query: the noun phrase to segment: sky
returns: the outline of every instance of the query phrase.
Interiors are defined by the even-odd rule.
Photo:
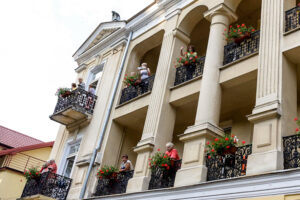
[[[74,82],[76,78],[76,74],[74,70],[78,64],[73,60],[72,55],[92,32],[96,28],[99,23],[111,20],[111,11],[113,10],[119,13],[122,20],[128,19],[154,1],[152,0],[112,0],[108,1],[100,0],[8,0],[0,2],[0,93],[0,125],[14,130],[44,141],[54,141],[59,127],[58,123],[50,120],[49,117],[53,112],[57,101],[56,90],[60,87],[69,87],[70,83]]]

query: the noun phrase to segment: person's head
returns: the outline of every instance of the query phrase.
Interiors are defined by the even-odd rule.
[[[187,51],[190,52],[195,52],[195,47],[192,45],[188,45]]]
[[[94,86],[90,85],[89,84],[89,89],[94,88]]]
[[[122,156],[122,161],[125,162],[128,160],[128,156],[129,155],[125,154],[123,155]]]
[[[142,63],[141,66],[147,68],[147,66],[148,68],[147,63]]]
[[[76,83],[72,83],[72,88],[76,88]]]
[[[167,151],[171,151],[174,147],[174,144],[170,142],[169,141],[166,145],[166,147]]]
[[[82,80],[84,79],[80,78],[78,79],[79,83],[82,83],[84,81]]]
[[[49,164],[54,164],[55,162],[55,160],[54,159],[50,159]]]

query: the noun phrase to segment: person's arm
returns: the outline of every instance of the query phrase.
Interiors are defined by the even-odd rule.
[[[126,162],[124,171],[129,171],[130,169],[130,165],[131,164],[127,163]]]
[[[147,67],[148,75],[149,77],[151,74],[149,67],[148,69]]]
[[[184,56],[183,51],[184,47],[181,47],[180,52],[181,56]]]
[[[176,160],[177,156],[178,158],[178,153],[176,149],[173,149],[171,153],[170,159],[171,158],[172,160]]]

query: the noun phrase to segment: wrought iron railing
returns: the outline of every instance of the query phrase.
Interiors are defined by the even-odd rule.
[[[240,43],[233,43],[235,42],[230,43],[224,47],[224,58],[223,65],[225,65],[238,60],[242,58],[250,55],[259,51],[259,45],[260,35],[260,31],[256,31],[256,32],[251,33],[250,38],[246,39]]]
[[[300,6],[293,8],[287,11],[286,10],[285,17],[285,32],[287,32],[295,29],[300,27]]]
[[[234,155],[228,154],[227,154],[223,156],[217,156],[210,158],[206,157],[206,165],[208,170],[207,173],[207,181],[209,181],[228,178],[236,177],[246,175],[246,171],[248,155],[252,154],[252,145],[244,145],[246,146],[238,147],[236,152]]]
[[[54,113],[55,114],[64,110],[71,108],[74,110],[84,113],[93,114],[94,109],[97,98],[97,96],[91,93],[80,88],[77,88],[77,89],[71,92],[71,94],[65,97],[58,97],[58,101],[55,108]]]
[[[195,78],[198,77],[203,74],[203,70],[205,61],[205,56],[204,56],[199,59],[201,61],[198,63],[196,63],[192,65],[186,66],[181,66],[176,68],[176,75],[174,85],[175,86],[190,80]]]
[[[296,168],[300,167],[300,135],[296,134],[298,135],[286,136],[288,137],[283,137],[284,156],[284,167],[285,169]]]
[[[176,173],[181,167],[181,164],[182,160],[178,160],[176,161],[172,161],[174,162],[170,168],[169,170],[162,170],[162,169],[158,167],[155,171],[152,171],[148,190],[156,189],[173,187],[174,185]]]
[[[116,177],[108,178],[103,178],[98,180],[98,185],[97,183],[96,191],[94,194],[94,196],[101,196],[114,194],[118,194],[125,193],[126,191],[127,184],[129,179],[133,177],[133,175],[134,171],[128,171],[126,172],[119,172]]]
[[[70,187],[71,187],[72,179],[56,174],[48,172],[46,173],[42,173],[40,177],[38,179],[34,179],[28,180],[23,190],[22,196],[20,197],[28,197],[34,195],[40,194],[48,197],[60,200],[65,200],[67,197]]]
[[[141,95],[150,91],[151,91],[153,86],[155,75],[153,75],[145,79],[139,84],[135,86],[128,86],[128,87],[123,89],[122,92],[120,100],[120,104],[122,104]]]

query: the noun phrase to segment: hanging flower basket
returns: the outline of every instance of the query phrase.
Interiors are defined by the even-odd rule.
[[[229,155],[227,154],[234,155],[236,153],[237,149],[237,147],[235,146],[230,146],[229,148],[224,150],[223,153],[223,155]]]
[[[252,35],[248,32],[246,32],[244,36],[243,34],[243,36],[238,38],[234,38],[234,42],[237,44],[239,44],[245,40],[250,38],[251,36]]]
[[[251,37],[251,33],[255,32],[255,30],[252,26],[248,27],[245,24],[239,25],[238,24],[234,26],[230,25],[228,30],[226,29],[224,29],[224,33],[223,33],[225,36],[227,41],[230,42],[232,41],[236,43],[236,44],[240,44],[242,42],[246,39],[250,38]]]
[[[71,92],[69,91],[64,92],[66,93],[61,94],[61,97],[65,98],[66,97],[70,96],[71,94]]]
[[[97,175],[99,179],[115,179],[117,176],[117,169],[115,167],[111,166],[106,166],[102,167],[102,168],[98,170]]]

